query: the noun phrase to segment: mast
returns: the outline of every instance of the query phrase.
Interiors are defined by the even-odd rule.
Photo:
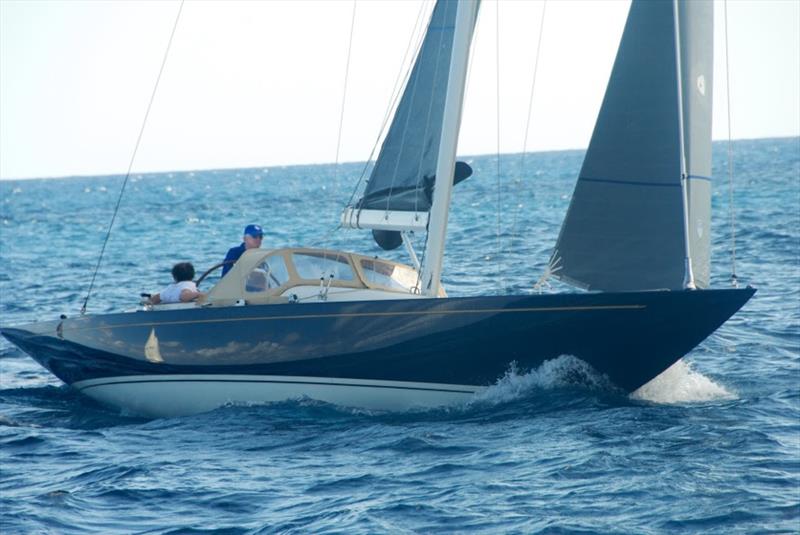
[[[683,286],[687,289],[696,289],[690,251],[690,232],[688,190],[688,171],[686,159],[683,95],[683,73],[681,63],[681,41],[678,0],[673,0],[676,70],[678,108],[680,160],[680,180],[683,208],[683,223],[685,250],[685,272]]]
[[[424,259],[425,264],[421,276],[421,286],[423,294],[433,297],[438,296],[441,288],[441,275],[451,194],[453,185],[452,178],[454,174],[456,152],[462,112],[470,45],[479,4],[479,0],[462,0],[458,2],[450,67],[436,170],[437,179],[435,184],[428,228],[428,236]]]

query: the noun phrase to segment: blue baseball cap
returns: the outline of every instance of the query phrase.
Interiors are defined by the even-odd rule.
[[[262,228],[258,225],[254,224],[250,224],[245,227],[244,231],[244,235],[248,235],[252,237],[258,238],[259,237],[263,237],[263,232]]]

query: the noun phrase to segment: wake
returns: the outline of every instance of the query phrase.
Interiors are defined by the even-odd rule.
[[[480,393],[476,393],[470,404],[479,403],[502,404],[550,391],[574,389],[590,392],[625,396],[624,392],[607,377],[582,360],[570,355],[564,355],[547,361],[529,372],[521,371],[514,362],[503,377]],[[660,404],[681,404],[738,399],[736,394],[701,373],[694,370],[684,360],[680,360],[646,384],[627,396],[631,400]]]
[[[496,404],[501,404],[533,395],[537,392],[573,388],[600,391],[613,391],[617,389],[609,379],[584,361],[573,356],[563,355],[554,359],[548,360],[535,369],[528,372],[523,372],[518,369],[516,363],[512,363],[505,375],[494,384],[474,396],[473,402]]]

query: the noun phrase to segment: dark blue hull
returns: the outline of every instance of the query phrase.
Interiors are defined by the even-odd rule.
[[[654,378],[706,338],[746,303],[756,290],[747,289],[512,296],[271,305],[139,312],[90,316],[2,329],[2,334],[67,384],[110,377],[172,375],[245,375],[356,379],[481,386],[493,384],[515,360],[519,369],[530,369],[561,355],[572,355],[585,361],[629,392]],[[145,346],[157,339],[158,357],[148,356]]]

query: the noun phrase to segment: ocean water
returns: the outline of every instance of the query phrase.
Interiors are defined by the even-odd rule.
[[[800,138],[734,142],[736,269],[739,279],[760,289],[742,311],[675,366],[632,395],[623,394],[580,361],[565,355],[531,371],[510,366],[506,376],[467,404],[447,409],[393,413],[370,412],[300,399],[260,406],[230,406],[192,417],[146,420],[102,406],[71,391],[5,340],[0,340],[0,533],[800,533]],[[260,222],[267,232],[265,247],[310,244],[379,255],[367,232],[336,230],[338,215],[363,170],[363,163],[132,175],[88,305],[91,314],[133,308],[141,291],[157,290],[169,282],[172,263],[189,259],[200,269],[216,264],[239,239],[245,223]],[[476,175],[456,188],[443,281],[451,296],[532,292],[556,239],[582,158],[582,150],[526,155],[506,155],[490,156],[469,158]],[[0,324],[12,325],[79,313],[122,182],[121,175],[0,182]],[[731,221],[725,144],[714,144],[713,286],[728,287],[731,270]]]

